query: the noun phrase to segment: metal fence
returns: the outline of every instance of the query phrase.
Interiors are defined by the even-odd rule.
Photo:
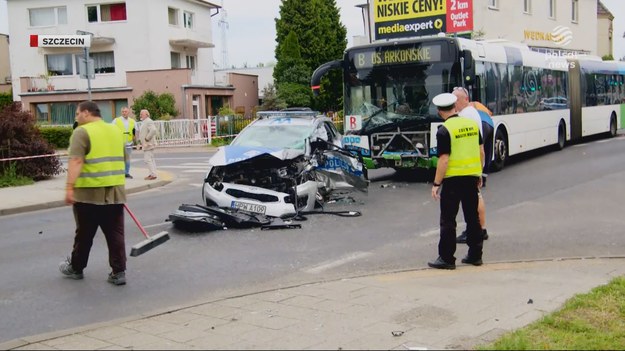
[[[158,120],[154,121],[157,129],[157,143],[162,146],[189,146],[210,144],[213,138],[227,138],[236,136],[241,130],[255,119],[251,117],[237,116],[210,116],[205,119],[174,119],[166,121]],[[333,120],[339,130],[342,131],[343,121],[338,115],[330,116]],[[136,128],[138,134],[141,124],[138,120]]]
[[[213,138],[235,137],[239,132],[253,120],[254,118],[238,116],[211,116],[205,119],[175,119],[167,121],[154,121],[157,128],[157,143],[162,146],[186,146],[210,144]],[[137,132],[140,128],[142,122],[137,122]]]

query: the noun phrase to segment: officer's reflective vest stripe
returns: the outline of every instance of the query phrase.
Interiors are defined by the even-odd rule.
[[[124,117],[117,117],[114,121],[118,128],[123,132],[124,136],[124,140],[127,144],[133,141],[133,137],[132,132],[134,130],[135,126],[135,120],[131,118],[128,118],[128,125],[127,129],[124,123],[123,118]]]
[[[448,166],[445,177],[462,176],[480,176],[482,173],[482,168],[480,155],[479,138],[479,129],[477,123],[471,119],[460,116],[449,118],[443,124],[448,131],[451,139],[451,152],[449,156]]]
[[[90,145],[90,151],[85,157],[85,161],[82,167],[81,172],[75,184],[76,188],[84,188],[103,187],[121,185],[125,185],[124,140],[117,127],[101,120],[96,122],[92,122],[80,127],[85,129],[89,135]]]

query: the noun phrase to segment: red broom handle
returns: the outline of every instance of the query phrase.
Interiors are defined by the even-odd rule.
[[[149,235],[147,233],[136,217],[134,215],[125,203],[123,205],[126,210],[131,217],[134,221],[144,236],[148,239],[150,239]]]

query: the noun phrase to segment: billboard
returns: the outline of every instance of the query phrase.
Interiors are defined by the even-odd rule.
[[[375,40],[432,35],[440,33],[453,33],[469,31],[473,31],[473,0],[373,0],[373,17]]]

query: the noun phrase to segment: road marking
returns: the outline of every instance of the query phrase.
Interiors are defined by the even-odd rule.
[[[373,254],[370,252],[357,252],[350,254],[341,258],[337,260],[325,262],[308,269],[305,269],[304,272],[312,274],[318,274],[322,272],[345,264],[349,262],[364,258]]]
[[[203,173],[203,174],[207,173],[207,171],[206,169],[200,170],[202,169],[192,169],[183,171],[181,172],[185,173]]]
[[[193,187],[195,187],[199,188],[203,187],[203,183],[189,183],[191,184],[187,184]]]

